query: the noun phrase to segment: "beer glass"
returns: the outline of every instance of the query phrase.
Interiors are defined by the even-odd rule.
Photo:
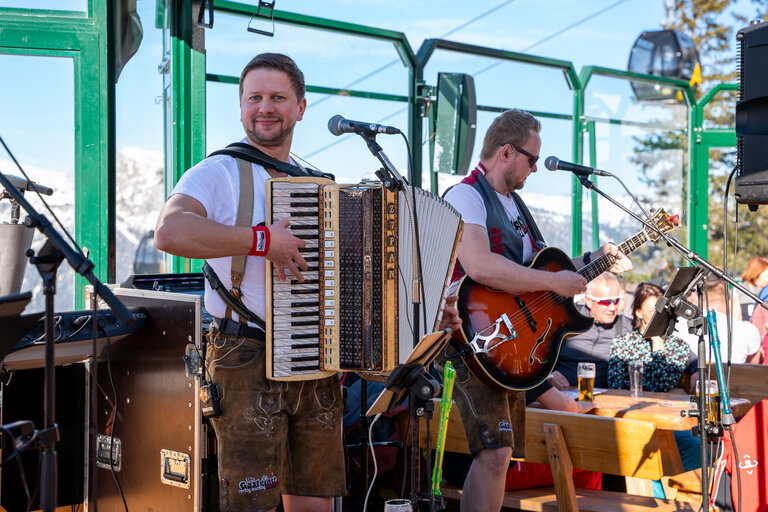
[[[630,392],[630,396],[635,398],[642,396],[643,382],[643,361],[639,360],[633,360],[628,363],[628,368]]]
[[[595,375],[595,364],[588,362],[580,362],[577,367],[577,371],[579,395],[579,401],[593,401],[593,395]]]
[[[707,408],[708,420],[715,423],[720,423],[721,417],[719,388],[717,380],[707,380],[706,391],[707,395]],[[696,381],[696,393],[697,399],[700,395],[700,387],[701,381]]]
[[[392,499],[386,501],[384,507],[384,512],[412,512],[413,510],[411,501],[407,499]]]

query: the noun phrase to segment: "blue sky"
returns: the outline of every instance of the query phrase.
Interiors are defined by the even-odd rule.
[[[352,0],[276,0],[277,9],[404,32],[415,51],[424,39],[442,37],[456,41],[572,61],[577,71],[589,64],[624,70],[632,44],[643,30],[658,30],[665,17],[664,0],[479,0],[469,4],[460,1]],[[304,71],[308,84],[342,88],[382,67],[386,69],[350,87],[357,89],[407,95],[407,74],[391,44],[280,25],[272,39],[246,32],[247,19],[216,14],[214,30],[206,30],[208,72],[236,75],[250,58],[261,51],[282,51],[292,56]],[[66,59],[0,55],[0,132],[26,165],[71,171],[73,165],[72,66]],[[348,181],[357,180],[379,167],[360,140],[353,136],[333,137],[326,129],[327,120],[333,115],[406,127],[405,104],[379,101],[309,95],[307,116],[297,127],[293,152]],[[155,0],[137,0],[138,11],[144,27],[144,39],[138,53],[126,64],[117,86],[117,149],[134,146],[161,151],[163,134],[162,78],[156,70],[162,58],[161,32],[154,27]],[[489,68],[495,61],[443,52],[433,56],[425,77],[427,83],[435,86],[437,71],[473,73],[480,104],[564,113],[570,113],[572,98],[561,73],[509,62]],[[634,105],[628,85],[623,81],[603,79],[594,83],[586,114],[604,118],[669,119],[670,109]],[[209,152],[243,136],[238,117],[237,87],[209,82],[207,106]],[[602,124],[598,136],[598,166],[615,171],[626,167],[636,129]],[[571,126],[569,122],[544,120],[542,155],[571,160]],[[84,9],[87,0],[0,0],[0,6]],[[556,175],[529,180],[528,189],[534,192],[568,194],[571,180]],[[397,166],[405,172],[406,156],[401,137],[379,137],[379,141]],[[477,154],[483,133],[494,114],[478,114]],[[48,151],[39,151],[41,140],[48,144]]]
[[[579,72],[587,64],[625,70],[632,45],[643,30],[658,30],[666,16],[663,0],[479,0],[469,3],[457,0],[426,1],[404,0],[276,0],[277,9],[404,32],[415,52],[426,38],[439,38],[570,61]],[[251,57],[266,50],[289,53],[304,71],[308,84],[406,95],[407,73],[391,44],[277,24],[274,39],[247,32],[248,19],[216,14],[214,29],[205,31],[208,72],[237,76]],[[55,188],[64,180],[71,181],[74,167],[73,67],[70,59],[7,55],[0,50],[0,133],[34,180]],[[308,111],[296,129],[293,151],[324,170],[336,173],[339,182],[350,183],[369,175],[380,166],[358,136],[333,137],[325,126],[334,114],[407,128],[405,104],[399,103],[308,94]],[[162,32],[154,27],[156,0],[136,0],[145,36],[137,54],[125,65],[117,85],[117,150],[133,147],[159,152],[163,149],[162,77],[157,70],[163,57]],[[425,71],[426,84],[436,85],[437,72],[463,72],[474,76],[479,104],[570,114],[573,99],[561,73],[509,62],[497,65],[489,59],[436,52]],[[652,119],[662,126],[684,126],[681,108],[662,108],[633,101],[631,90],[625,81],[603,78],[592,81],[587,98],[586,115],[598,119],[619,118],[644,122]],[[206,104],[208,153],[242,137],[236,86],[208,83]],[[597,167],[613,171],[638,192],[637,169],[629,163],[634,137],[649,133],[639,128],[598,122]],[[572,123],[545,119],[543,123],[541,157],[552,155],[570,161],[572,153]],[[567,173],[550,173],[542,169],[528,181],[524,192],[560,196],[567,203],[572,181]],[[84,10],[88,0],[0,0],[0,6]],[[400,171],[406,175],[406,150],[400,136],[381,136],[377,139]],[[495,114],[479,113],[473,166],[486,129]],[[682,154],[661,154],[659,166],[680,166]],[[118,273],[127,275],[133,258],[118,253]],[[600,179],[600,186],[610,194],[624,194],[615,181]],[[0,171],[19,174],[4,154],[0,154]],[[615,221],[617,212],[612,206],[605,220]],[[118,211],[118,224],[132,222]],[[159,196],[149,201],[159,207],[164,198]],[[424,144],[425,169],[429,155]]]

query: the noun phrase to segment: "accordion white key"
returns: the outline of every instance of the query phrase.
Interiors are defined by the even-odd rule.
[[[267,223],[288,217],[293,234],[307,240],[302,253],[309,266],[304,283],[278,280],[276,270],[267,261],[267,377],[274,380],[296,380],[320,378],[341,371],[386,374],[407,358],[413,348],[413,276],[414,272],[411,212],[403,192],[393,193],[374,181],[351,185],[340,185],[328,180],[312,178],[282,178],[267,181]],[[414,198],[422,261],[422,310],[417,339],[434,330],[440,322],[463,225],[459,214],[452,206],[437,196],[421,189],[414,189]]]

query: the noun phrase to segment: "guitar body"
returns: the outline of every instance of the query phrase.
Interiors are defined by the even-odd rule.
[[[454,337],[459,341],[469,345],[478,332],[486,337],[498,328],[495,338],[487,343],[489,350],[483,353],[475,353],[464,357],[465,362],[476,377],[488,386],[499,391],[524,390],[532,388],[543,382],[555,367],[562,343],[566,337],[588,331],[593,326],[593,318],[582,315],[576,308],[572,298],[561,297],[549,291],[528,292],[515,294],[493,289],[475,282],[466,275],[459,284],[457,305],[463,323],[460,332]],[[546,248],[539,252],[531,264],[531,268],[553,272],[564,270],[576,271],[571,259],[561,250],[554,248]],[[496,322],[505,314],[508,321]],[[512,325],[513,333],[507,328]]]

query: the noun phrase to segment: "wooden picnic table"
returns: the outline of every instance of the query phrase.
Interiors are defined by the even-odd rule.
[[[690,401],[689,395],[680,389],[665,393],[651,392],[643,392],[643,396],[635,398],[629,396],[629,390],[621,390],[607,389],[594,397],[594,402],[598,407],[590,411],[590,414],[647,421],[656,424],[659,445],[662,455],[662,462],[665,475],[676,475],[683,472],[683,467],[673,432],[689,430],[699,422],[697,417],[681,416],[680,412],[692,409],[696,406]],[[751,403],[748,399],[740,398],[731,398],[731,407],[736,418],[743,415],[751,408]]]
[[[598,407],[589,412],[600,416],[619,417],[653,422],[659,430],[688,430],[698,424],[698,417],[684,417],[679,413],[695,408],[695,404],[690,401],[689,395],[680,390],[665,393],[651,392],[643,392],[643,397],[631,398],[628,390],[620,390],[608,389],[594,397],[594,402]],[[731,407],[736,418],[745,414],[751,406],[751,402],[743,398],[731,398]]]

